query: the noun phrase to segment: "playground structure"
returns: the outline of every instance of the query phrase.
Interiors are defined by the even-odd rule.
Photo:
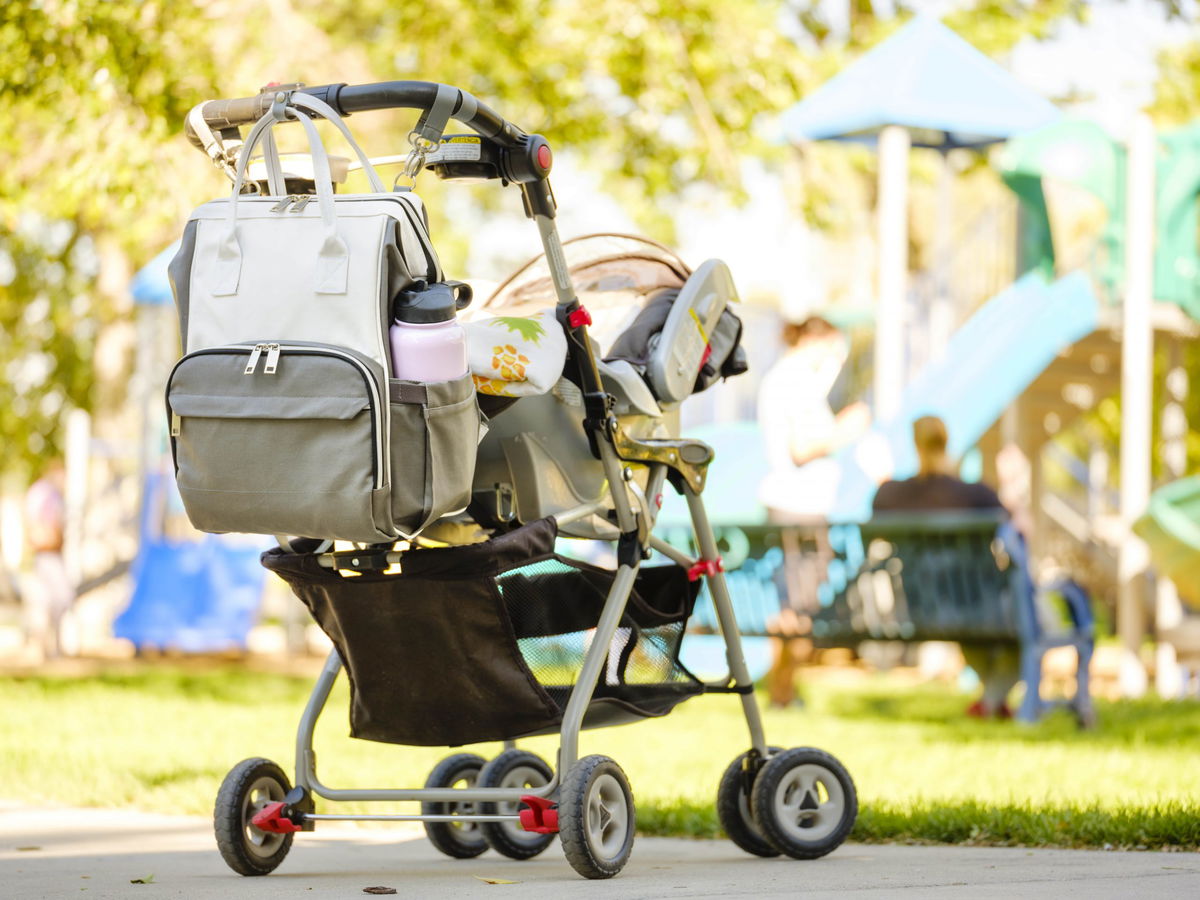
[[[1150,609],[1159,631],[1177,634],[1182,611],[1168,579],[1159,578],[1151,605],[1150,556],[1132,526],[1150,505],[1154,349],[1159,345],[1170,359],[1162,413],[1163,457],[1169,477],[1183,476],[1187,375],[1180,367],[1180,343],[1195,336],[1200,303],[1200,254],[1197,247],[1197,197],[1200,192],[1200,127],[1158,136],[1145,116],[1135,117],[1124,146],[1096,126],[1067,120],[934,19],[919,17],[785,114],[785,130],[791,140],[874,140],[878,148],[878,284],[874,366],[876,433],[886,438],[899,479],[915,472],[908,427],[918,415],[935,414],[947,420],[955,455],[978,448],[984,479],[997,483],[997,460],[1003,448],[1018,448],[1029,466],[1025,505],[1034,557],[1086,567],[1093,581],[1113,588],[1122,647],[1121,690],[1130,697],[1145,692],[1148,677],[1140,652]],[[1020,232],[1007,235],[1019,278],[978,310],[953,303],[952,246],[971,253],[975,245],[938,236],[933,292],[909,290],[907,185],[909,147],[929,147],[943,154],[941,217],[949,211],[950,153],[1006,141],[998,159],[1000,174],[1019,199]],[[1098,198],[1105,221],[1081,271],[1071,272],[1057,256],[1046,182],[1068,182]],[[1117,391],[1122,396],[1118,502],[1109,499],[1106,456],[1096,441],[1087,460],[1071,458],[1052,438]],[[844,476],[831,521],[863,521],[875,486],[848,452],[841,454]],[[1181,685],[1172,645],[1160,644],[1155,666],[1160,691],[1176,695]],[[1071,476],[1075,490],[1050,486],[1048,465]]]

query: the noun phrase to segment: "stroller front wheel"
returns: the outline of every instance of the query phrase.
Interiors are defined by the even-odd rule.
[[[503,752],[485,765],[479,774],[477,785],[482,788],[515,788],[540,787],[549,783],[552,777],[552,770],[546,762],[531,752],[514,748]],[[554,839],[554,835],[526,831],[516,822],[485,822],[480,824],[481,833],[487,844],[501,854],[517,860],[529,859],[545,850]],[[483,814],[516,815],[521,807],[520,801],[488,802],[481,804]]]
[[[755,821],[762,836],[781,852],[795,859],[815,859],[831,852],[843,843],[855,823],[858,808],[855,785],[845,767],[832,755],[814,748],[794,748],[773,756],[762,768],[754,782],[752,808]]]
[[[612,877],[620,872],[630,858],[635,834],[635,810],[632,794],[625,773],[613,759],[599,755],[592,755],[580,760],[564,778],[560,793],[558,820],[563,849],[567,860],[578,873],[589,879],[603,879]]]
[[[269,803],[283,801],[291,788],[288,777],[276,763],[263,758],[251,758],[238,763],[226,776],[218,792],[214,809],[214,828],[220,854],[232,870],[246,877],[269,874],[283,861],[290,849],[294,835],[264,832],[251,823],[251,819]]]
[[[747,753],[742,753],[729,765],[722,777],[718,787],[716,808],[718,820],[732,842],[741,849],[751,854],[766,858],[777,857],[782,852],[765,838],[755,822],[751,807],[754,786],[765,762],[760,762],[758,771],[752,774],[745,772]],[[773,755],[782,752],[782,748],[770,746],[769,750]]]

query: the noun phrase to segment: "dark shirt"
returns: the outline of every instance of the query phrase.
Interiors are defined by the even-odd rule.
[[[873,511],[898,510],[994,509],[1003,508],[998,496],[988,485],[980,483],[966,483],[952,476],[939,475],[918,476],[901,481],[888,481],[880,486],[873,501]]]

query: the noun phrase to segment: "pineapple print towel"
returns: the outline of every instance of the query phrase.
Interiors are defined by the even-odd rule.
[[[503,317],[476,319],[465,323],[470,370],[477,389],[480,393],[507,397],[529,396],[548,392],[561,376],[567,352],[565,336],[552,308],[528,317]]]

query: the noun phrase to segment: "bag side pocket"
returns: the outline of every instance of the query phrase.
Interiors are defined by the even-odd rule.
[[[426,384],[391,380],[391,446],[393,515],[396,526],[406,534],[414,534],[442,516],[465,508],[470,500],[479,437],[480,417],[472,379],[468,376],[450,381]]]

